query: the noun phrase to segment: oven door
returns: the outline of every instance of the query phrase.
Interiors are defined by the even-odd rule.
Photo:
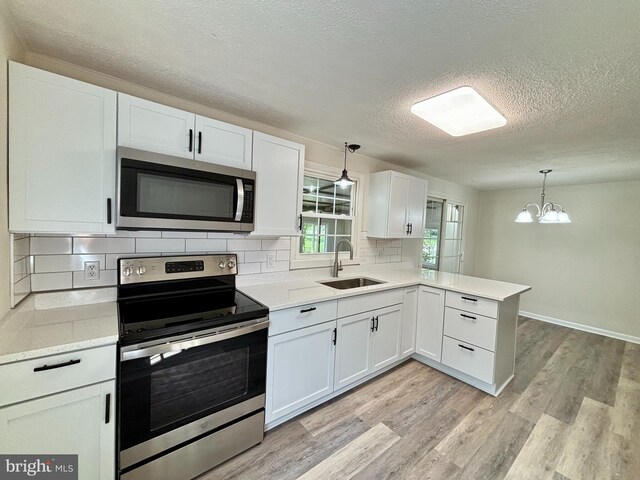
[[[117,211],[116,226],[120,229],[157,229],[247,231],[253,231],[253,203],[255,180],[255,173],[238,169],[130,149],[120,148],[118,152],[118,193],[119,203]]]
[[[207,433],[264,408],[265,394],[268,320],[220,333],[139,348],[123,347],[121,351],[120,374],[120,470],[125,469],[157,454]]]

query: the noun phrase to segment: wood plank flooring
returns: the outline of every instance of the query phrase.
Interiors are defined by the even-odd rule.
[[[416,361],[408,361],[383,375],[266,433],[263,443],[204,474],[199,480],[238,479],[246,480],[345,479],[435,479],[540,479],[640,479],[640,345],[578,331],[521,317],[519,323],[515,378],[499,397],[495,398]]]

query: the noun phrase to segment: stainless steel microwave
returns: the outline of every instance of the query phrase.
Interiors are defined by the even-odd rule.
[[[127,230],[193,230],[247,232],[254,230],[254,214],[255,172],[123,147],[119,147],[117,153],[117,191],[116,228]]]

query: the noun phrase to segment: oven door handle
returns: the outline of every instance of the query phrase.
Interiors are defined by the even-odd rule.
[[[238,178],[236,179],[237,191],[237,202],[235,218],[235,222],[240,222],[242,218],[243,209],[244,205],[244,184],[242,179]]]
[[[227,330],[202,337],[150,346],[144,348],[121,352],[121,361],[126,361],[150,357],[154,355],[159,355],[171,352],[178,352],[200,346],[227,340],[244,335],[262,330],[267,329],[269,325],[269,321],[265,321],[253,325]]]

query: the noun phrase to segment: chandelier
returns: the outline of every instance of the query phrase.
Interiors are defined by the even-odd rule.
[[[529,207],[536,207],[536,216],[539,223],[553,223],[557,224],[568,223],[572,223],[568,215],[564,210],[561,204],[555,203],[545,203],[545,190],[547,174],[553,170],[548,169],[542,170],[538,172],[544,175],[542,187],[541,199],[540,206],[536,203],[528,203],[518,215],[515,221],[517,223],[533,223],[533,218],[531,212],[529,211]]]

